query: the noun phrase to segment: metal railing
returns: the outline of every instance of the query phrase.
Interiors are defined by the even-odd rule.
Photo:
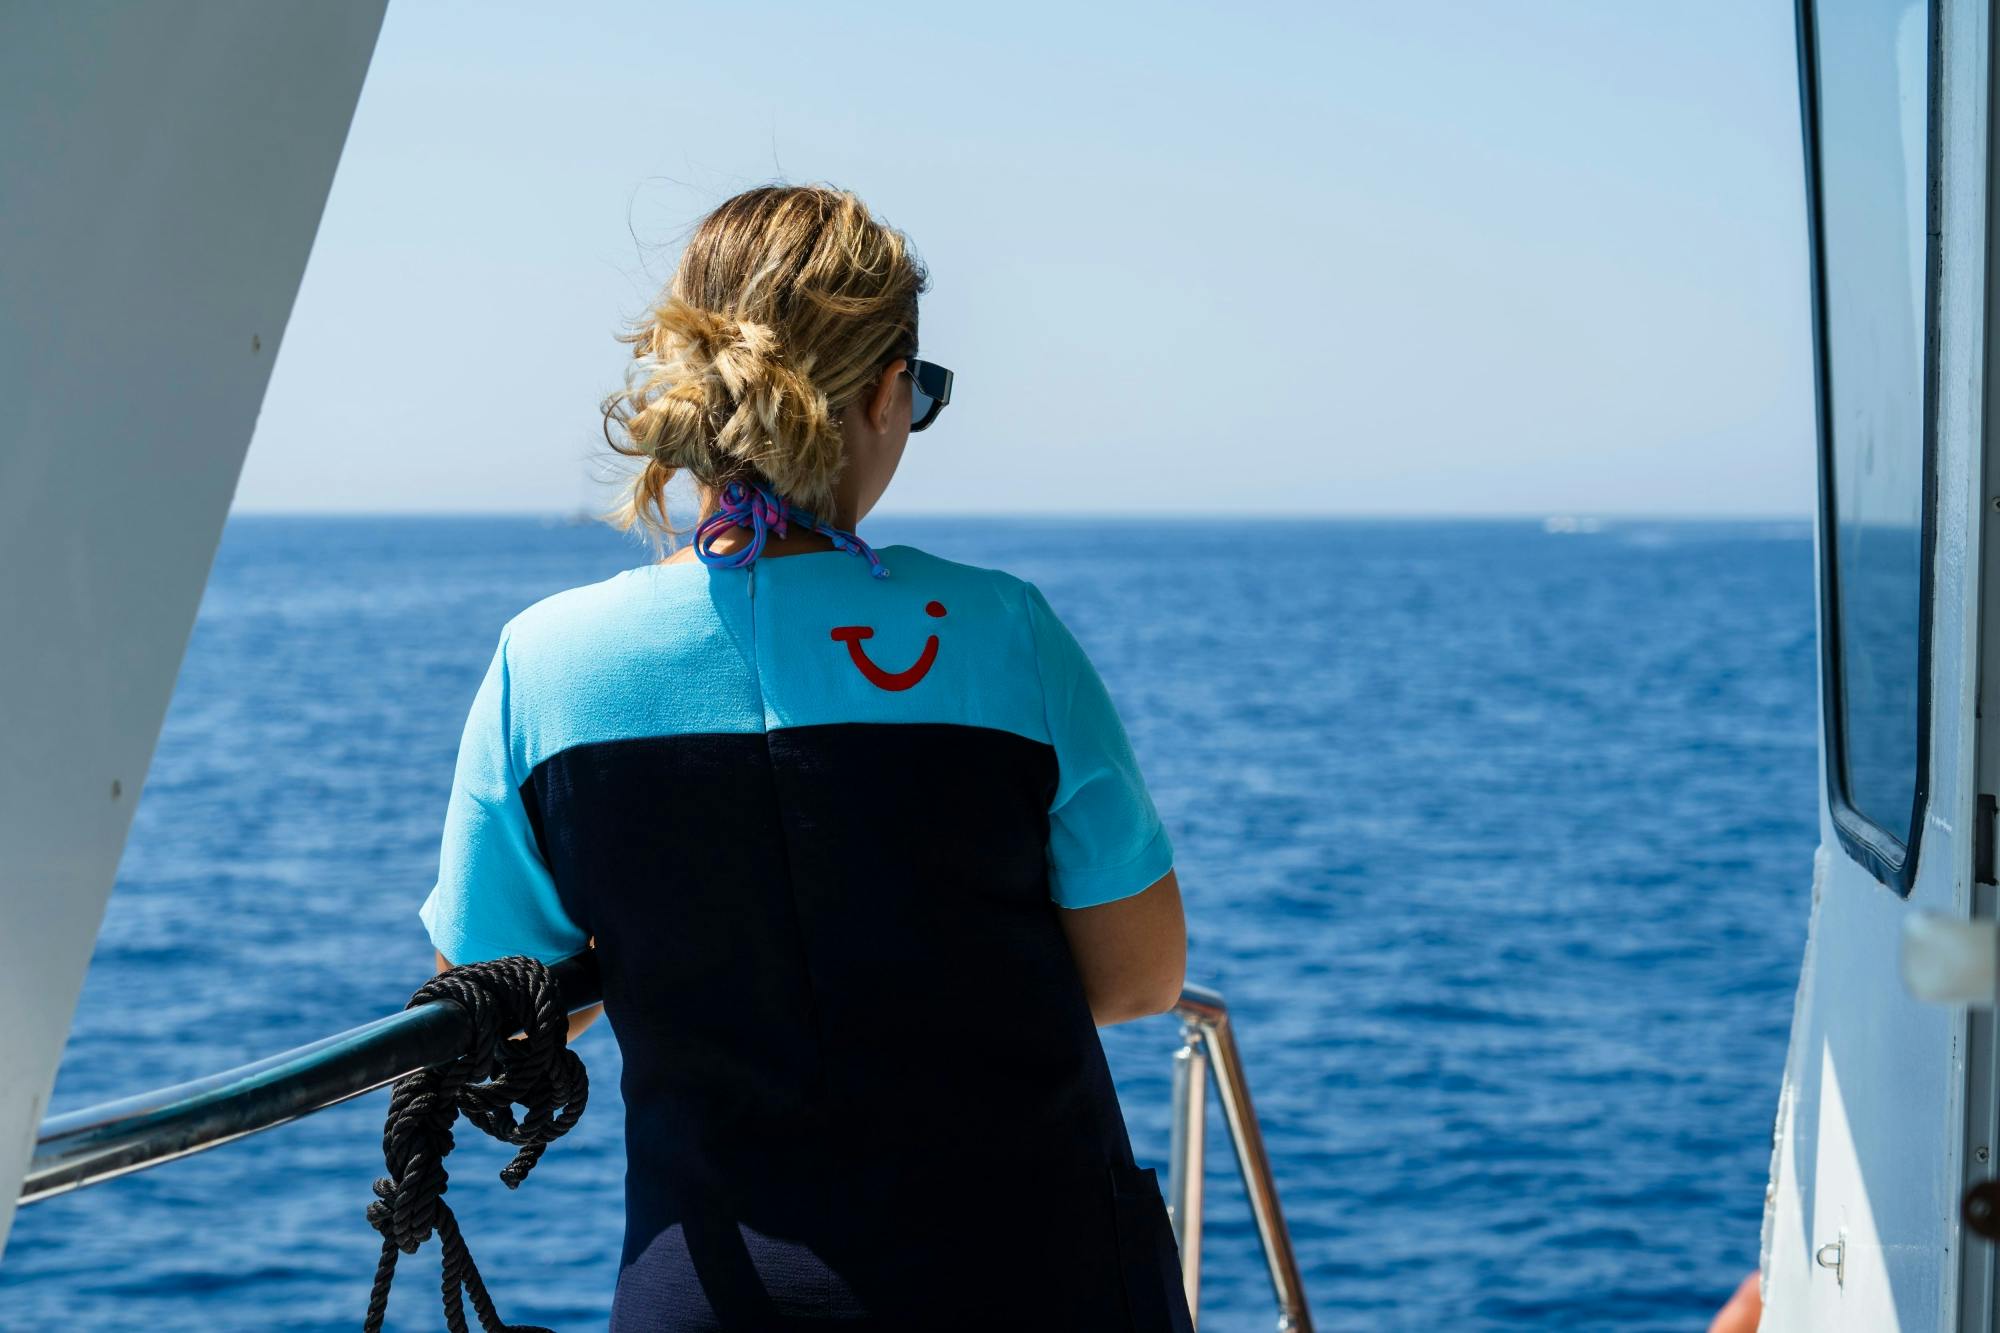
[[[1207,1084],[1212,1074],[1277,1303],[1279,1333],[1312,1333],[1313,1325],[1297,1261],[1223,996],[1211,989],[1188,985],[1173,1012],[1182,1020],[1182,1047],[1175,1053],[1172,1086],[1173,1115],[1169,1165],[1168,1206],[1181,1259],[1183,1282],[1190,1310],[1198,1316],[1206,1133]]]
[[[433,1001],[272,1057],[201,1079],[44,1120],[19,1198],[23,1205],[217,1146],[359,1096],[412,1072],[462,1058],[475,1038],[470,1018],[456,1003]],[[580,953],[550,967],[571,1012],[591,1006],[602,997],[594,958]]]
[[[202,1079],[44,1120],[18,1201],[28,1204],[230,1142],[367,1093],[411,1072],[462,1058],[474,1040],[471,1020],[457,1004],[435,1000],[287,1052]],[[1168,1199],[1190,1309],[1198,1313],[1206,1085],[1212,1071],[1277,1300],[1279,1333],[1312,1333],[1295,1256],[1222,996],[1203,987],[1188,986],[1174,1011],[1183,1022],[1183,1045],[1175,1055],[1172,1139]],[[585,953],[552,965],[566,1003],[572,1013],[598,1002],[602,994],[594,959]]]

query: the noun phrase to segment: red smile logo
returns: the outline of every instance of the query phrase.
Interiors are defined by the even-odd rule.
[[[832,640],[845,643],[855,666],[869,682],[886,691],[901,691],[913,687],[925,677],[936,659],[940,641],[935,634],[928,636],[918,660],[907,669],[895,672],[886,671],[870,659],[862,645],[863,641],[873,637],[875,630],[867,626],[834,627],[829,633]],[[938,601],[931,601],[925,607],[926,613],[935,619],[946,616],[946,608]]]

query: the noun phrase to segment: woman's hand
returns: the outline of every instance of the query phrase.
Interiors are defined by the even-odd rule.
[[[1186,935],[1184,914],[1176,874],[1171,871],[1139,894],[1094,907],[1057,910],[1083,983],[1094,1021],[1100,1027],[1168,1011],[1178,1001],[1185,981]]]
[[[1760,1321],[1762,1310],[1761,1302],[1760,1273],[1752,1272],[1742,1282],[1727,1304],[1718,1312],[1710,1326],[1709,1333],[1755,1333]]]

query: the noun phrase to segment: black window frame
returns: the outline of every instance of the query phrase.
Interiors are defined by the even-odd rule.
[[[1795,9],[1808,234],[1818,488],[1820,619],[1819,664],[1826,787],[1833,826],[1845,852],[1887,887],[1907,898],[1914,885],[1929,794],[1932,740],[1931,709],[1933,586],[1937,498],[1938,296],[1940,257],[1940,126],[1939,51],[1940,0],[1929,0],[1926,9],[1925,279],[1922,405],[1922,472],[1917,663],[1916,771],[1912,807],[1905,833],[1898,835],[1861,812],[1848,797],[1844,692],[1842,688],[1837,503],[1833,481],[1834,454],[1829,411],[1828,341],[1824,299],[1825,255],[1820,192],[1818,97],[1813,0],[1798,0]]]

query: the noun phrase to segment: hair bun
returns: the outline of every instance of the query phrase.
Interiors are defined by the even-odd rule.
[[[614,450],[643,461],[619,520],[669,531],[664,492],[674,473],[685,469],[711,489],[754,473],[787,499],[819,514],[828,513],[844,455],[837,413],[869,386],[882,363],[915,340],[916,301],[926,277],[901,236],[874,219],[854,196],[820,187],[766,187],[726,201],[696,229],[666,294],[627,338],[635,356],[624,388],[604,403],[606,435]]]
[[[700,308],[671,295],[655,308],[637,359],[644,363],[641,380],[626,396],[634,409],[626,422],[628,434],[649,460],[669,469],[687,469],[707,485],[719,487],[748,469],[810,509],[826,507],[841,462],[841,439],[825,394],[814,383],[809,369],[786,358],[777,332],[766,324]]]
[[[696,348],[704,355],[712,358],[723,350],[746,340],[746,329],[737,320],[727,315],[703,309],[669,293],[651,312],[650,325],[641,354],[659,358],[668,347],[678,345]],[[752,324],[750,337],[766,336],[770,332]]]

